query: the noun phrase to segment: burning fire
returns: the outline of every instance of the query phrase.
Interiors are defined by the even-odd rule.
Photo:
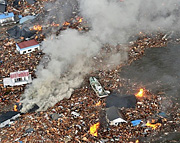
[[[136,140],[135,143],[139,143],[139,140]]]
[[[90,134],[97,137],[98,133],[98,129],[100,125],[100,122],[99,122],[95,124],[90,127]]]
[[[60,26],[60,24],[58,24],[52,23],[51,26],[56,27]]]
[[[20,103],[20,99],[18,100],[17,100],[15,105],[14,106],[13,110],[17,112],[18,111],[19,111],[22,106],[22,103]]]
[[[16,105],[14,105],[14,111],[18,112],[16,111],[18,111],[18,106]]]
[[[96,103],[96,106],[100,106],[101,105],[101,101],[100,101]]]
[[[69,26],[71,24],[69,22],[65,22],[64,21],[63,26]]]
[[[33,30],[40,31],[42,30],[42,26],[40,25],[34,25],[33,28]]]
[[[154,124],[150,123],[150,122],[149,120],[146,124],[146,126],[151,127],[154,129],[154,130],[162,125],[163,124],[159,123]]]
[[[137,94],[134,95],[137,97],[143,97],[144,93],[144,89],[141,88]]]
[[[83,20],[83,18],[79,17],[77,17],[76,19],[80,24]]]

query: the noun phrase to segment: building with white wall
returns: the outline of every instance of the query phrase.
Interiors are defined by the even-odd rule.
[[[34,39],[32,39],[32,40],[20,42],[21,43],[16,43],[16,50],[20,52],[20,54],[25,54],[30,53],[37,50],[40,50],[40,46],[38,42]]]
[[[30,75],[28,70],[23,70],[25,71],[19,71],[10,73],[10,78],[5,78],[3,79],[3,83],[4,87],[9,86],[16,86],[25,84],[30,83],[32,82],[31,73]]]

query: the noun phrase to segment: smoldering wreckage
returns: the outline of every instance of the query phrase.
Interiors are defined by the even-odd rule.
[[[47,15],[54,9],[43,9],[47,2],[46,0],[37,1],[13,0],[8,1],[4,0],[1,4],[3,8],[0,15],[1,29],[0,68],[1,86],[0,109],[1,113],[0,118],[0,142],[80,142],[151,142],[156,141],[160,134],[162,139],[171,132],[179,132],[179,111],[178,104],[174,104],[162,91],[155,95],[149,90],[142,87],[125,79],[122,79],[118,73],[121,71],[121,67],[141,58],[146,48],[161,47],[166,46],[170,40],[170,34],[159,33],[154,35],[142,34],[137,35],[138,39],[135,40],[126,45],[127,59],[127,63],[116,64],[111,67],[105,67],[108,55],[115,55],[115,53],[121,53],[124,46],[119,44],[115,46],[110,44],[103,45],[100,51],[91,57],[94,64],[95,70],[88,70],[84,75],[82,70],[83,79],[80,85],[74,87],[71,93],[71,97],[58,99],[43,112],[38,97],[33,100],[29,97],[28,102],[29,108],[23,113],[22,108],[27,104],[26,100],[21,97],[31,87],[31,83],[35,82],[38,77],[38,70],[46,70],[52,59],[52,55],[49,55],[42,50],[43,42],[47,40],[49,35],[52,41],[54,37],[63,36],[63,31],[70,29],[74,29],[83,35],[92,29],[89,24],[80,14],[76,7],[73,7],[71,18],[65,19],[63,23],[59,22],[51,15],[48,23],[41,18]],[[171,105],[164,112],[163,104],[165,102]],[[42,101],[47,103],[52,101],[47,99]],[[53,0],[50,0],[49,3],[57,3]],[[121,91],[125,86],[126,92]],[[37,68],[39,64],[42,68]]]

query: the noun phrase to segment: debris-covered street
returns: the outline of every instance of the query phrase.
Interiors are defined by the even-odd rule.
[[[129,36],[125,43],[118,42],[119,35],[115,36],[111,33],[111,28],[117,30],[116,23],[111,25],[107,24],[110,29],[99,27],[103,35],[98,35],[100,31],[95,28],[96,23],[90,22],[94,17],[86,11],[86,4],[92,7],[89,1],[53,0],[0,0],[0,91],[0,142],[4,143],[13,142],[25,143],[28,142],[47,142],[74,143],[89,142],[94,143],[124,142],[130,143],[153,142],[180,142],[180,114],[178,98],[179,94],[173,98],[165,92],[160,90],[155,92],[151,89],[147,89],[145,85],[142,85],[141,80],[137,83],[129,79],[123,78],[121,75],[122,68],[131,66],[134,62],[140,60],[145,55],[146,49],[167,47],[171,43],[178,44],[179,40],[177,37],[173,40],[172,32],[159,31],[151,30],[153,31],[133,33],[134,35]],[[114,2],[106,4],[108,10],[116,9],[115,3],[121,5],[127,1]],[[84,10],[88,14],[92,16],[85,19],[80,9]],[[101,0],[100,4],[104,4],[107,0]],[[65,46],[75,46],[77,50],[70,47]],[[168,139],[169,135],[173,137]],[[56,47],[60,47],[57,51]],[[93,1],[92,3],[99,4]]]

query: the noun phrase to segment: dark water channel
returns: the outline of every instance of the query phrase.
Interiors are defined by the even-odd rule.
[[[180,45],[173,45],[171,44],[166,47],[158,48],[154,48],[148,49],[145,51],[145,55],[140,59],[135,61],[129,66],[125,66],[120,73],[121,77],[132,80],[131,81],[131,82],[135,82],[141,85],[155,93],[161,92],[165,92],[166,95],[171,96],[174,98],[179,99],[176,97],[180,97]]]
[[[133,62],[130,66],[126,66],[122,68],[122,70],[120,74],[122,78],[128,79],[132,82],[136,83],[141,86],[144,87],[152,92],[156,94],[163,91],[164,95],[162,96],[168,96],[175,103],[176,103],[180,104],[180,51],[180,45],[170,44],[167,47],[146,49],[144,56],[140,59]],[[180,142],[180,132],[169,133],[169,135],[168,136],[164,136],[158,135],[157,138],[156,142],[173,142],[174,139],[176,142]],[[162,137],[161,139],[158,137]]]

